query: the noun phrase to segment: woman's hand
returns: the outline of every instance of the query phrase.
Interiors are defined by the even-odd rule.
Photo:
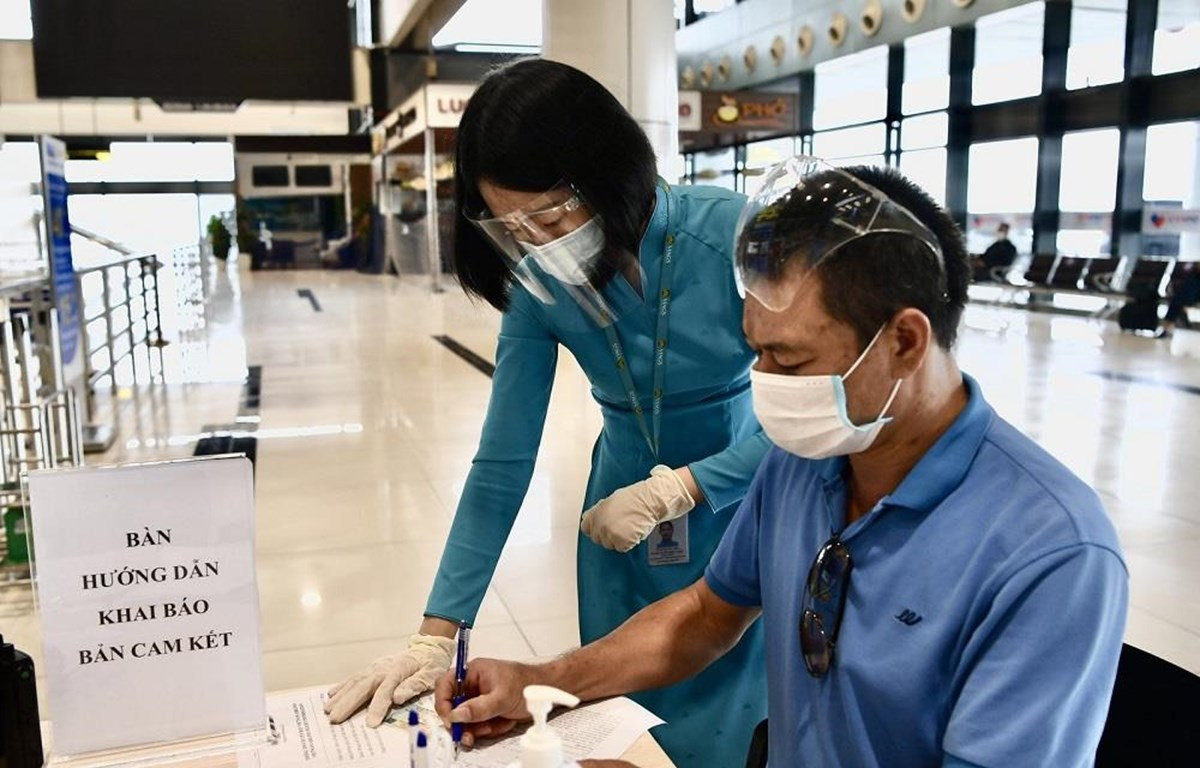
[[[647,537],[658,524],[680,517],[693,509],[700,498],[700,493],[688,467],[676,470],[660,465],[653,468],[649,478],[618,490],[586,511],[581,520],[581,531],[600,546],[620,552],[628,552]]]
[[[378,727],[394,705],[399,705],[432,689],[438,677],[452,667],[456,648],[453,634],[456,629],[452,623],[428,618],[422,626],[422,632],[411,637],[408,648],[404,651],[378,658],[363,670],[330,690],[323,709],[333,724],[341,723],[357,712],[364,704],[368,705],[366,723],[370,728]],[[445,631],[450,631],[450,637],[444,636]]]

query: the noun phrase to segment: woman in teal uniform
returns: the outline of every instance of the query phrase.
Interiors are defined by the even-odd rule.
[[[420,630],[405,651],[383,658],[333,690],[327,710],[336,723],[369,701],[368,724],[377,724],[391,707],[427,690],[453,660],[453,637],[459,621],[473,622],[532,477],[560,347],[571,352],[587,375],[604,425],[594,447],[577,555],[580,632],[584,643],[606,634],[644,606],[699,579],[768,446],[752,412],[748,373],[755,356],[742,338],[742,306],[731,265],[733,235],[744,199],[717,188],[671,186],[655,176],[655,157],[641,129],[614,97],[592,78],[564,64],[525,59],[486,77],[468,104],[459,127],[456,173],[459,219],[455,247],[456,269],[463,288],[503,311],[491,397],[479,448],[464,489]],[[742,766],[753,728],[766,714],[761,632],[756,624],[734,650],[692,681],[639,695],[639,701],[668,722],[653,733],[680,768]]]

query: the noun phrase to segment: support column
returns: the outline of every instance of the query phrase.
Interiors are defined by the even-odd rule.
[[[581,3],[576,0],[543,0],[543,57],[576,67],[589,74],[613,93],[643,128],[658,158],[659,174],[668,179],[678,178],[683,171],[678,166],[678,82],[673,5],[665,0],[611,0]]]

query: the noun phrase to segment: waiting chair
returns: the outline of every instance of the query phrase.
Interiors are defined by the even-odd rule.
[[[1195,764],[1200,751],[1200,730],[1188,722],[1200,698],[1200,677],[1134,646],[1125,645],[1122,650],[1111,704],[1096,759],[1096,768],[1113,768],[1129,766],[1176,765]]]
[[[1144,766],[1168,766],[1195,765],[1200,751],[1200,730],[1189,722],[1200,699],[1200,677],[1136,647],[1125,644],[1122,649],[1112,699],[1096,757],[1095,768],[1128,768]],[[767,760],[768,722],[764,720],[754,730],[745,768],[765,768]]]

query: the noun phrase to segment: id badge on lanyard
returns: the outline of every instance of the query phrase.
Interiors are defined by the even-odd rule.
[[[674,256],[676,237],[671,225],[671,191],[664,181],[666,205],[666,234],[658,295],[658,308],[654,351],[651,428],[648,424],[619,339],[613,325],[605,326],[607,340],[637,423],[655,461],[659,461],[661,422],[667,352],[672,279],[675,265]],[[688,515],[662,523],[653,530],[647,541],[647,553],[650,566],[680,564],[690,562],[690,553],[688,543]]]

